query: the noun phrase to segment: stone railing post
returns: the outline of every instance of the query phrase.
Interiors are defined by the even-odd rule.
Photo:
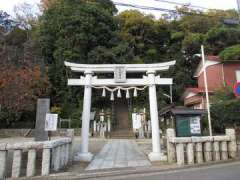
[[[68,148],[69,153],[68,157],[69,159],[68,160],[68,164],[72,164],[73,156],[73,142],[70,142],[69,145],[69,150]]]
[[[187,143],[187,161],[189,165],[194,164],[194,153],[193,144],[194,143],[191,142]]]
[[[185,160],[184,155],[184,144],[182,143],[176,143],[176,147],[177,161],[177,165],[184,165],[184,158]]]
[[[204,157],[206,162],[212,161],[212,144],[213,138],[211,137],[206,137],[206,142],[205,140],[203,147],[204,145]]]
[[[214,141],[213,144],[213,160],[216,161],[220,161],[221,160],[220,155],[220,151],[219,142],[218,141]]]
[[[28,152],[28,156],[27,167],[27,171],[26,173],[27,177],[31,177],[35,175],[36,169],[36,149],[30,149]]]
[[[73,149],[74,135],[74,129],[68,129],[68,136],[67,137],[71,139],[71,141],[68,146],[68,163],[71,164],[72,164],[73,156],[73,151],[72,147]]]
[[[63,144],[60,146],[60,168],[63,168],[64,166],[64,160],[65,152],[65,148]]]
[[[229,136],[230,138],[230,142],[228,142],[228,147],[229,157],[234,159],[235,158],[237,157],[237,147],[236,138],[235,129],[227,129],[225,130],[226,136]]]
[[[68,144],[69,143],[65,143],[63,146],[64,153],[63,160],[63,165],[66,166],[68,162],[68,157],[67,159],[68,153],[68,146],[67,148]]]
[[[42,155],[42,173],[41,171],[42,176],[46,176],[50,174],[50,166],[51,152],[51,148],[49,147],[44,147]]]
[[[228,151],[227,145],[227,141],[222,141],[220,144],[221,149],[220,147],[221,151],[221,160],[227,160],[228,158],[228,153],[227,149]]]
[[[173,129],[167,129],[166,133],[167,137],[167,151],[168,161],[169,163],[173,163],[176,162],[176,155],[175,144],[170,142],[170,139],[175,137],[176,136],[175,134],[175,130]]]
[[[12,178],[19,178],[20,176],[21,171],[22,157],[22,150],[18,149],[16,149],[15,151],[14,149],[13,156],[12,173]]]
[[[192,142],[195,143],[196,153],[196,163],[200,164],[203,163],[203,148],[202,144],[201,137],[192,137]]]
[[[0,179],[5,179],[7,167],[6,166],[7,160],[7,156],[6,143],[4,143],[0,145]]]
[[[65,159],[66,157],[65,161],[66,160],[65,164],[66,163],[65,165],[68,165],[69,163],[69,151],[70,143],[67,143],[66,146],[65,152],[66,150],[65,154],[66,153]]]
[[[60,168],[60,149],[61,151],[60,146],[56,146],[54,151],[55,155],[54,153],[53,167],[54,171],[58,171]]]

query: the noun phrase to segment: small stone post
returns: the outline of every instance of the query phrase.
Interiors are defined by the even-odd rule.
[[[62,145],[59,145],[59,166],[61,170],[63,166],[63,155],[62,157],[63,152],[62,149],[63,151]]]
[[[72,163],[73,155],[73,149],[72,148],[74,140],[74,129],[68,129],[67,132],[68,136],[67,134],[67,137],[71,138],[71,141],[68,146],[68,152],[69,150],[68,155],[68,164],[71,164]]]
[[[147,138],[150,138],[151,136],[151,121],[149,119],[147,122]]]
[[[55,156],[53,164],[54,164],[54,171],[58,171],[60,168],[60,146],[56,146],[58,147],[55,147]]]
[[[171,144],[170,139],[175,137],[176,136],[175,134],[175,130],[173,129],[167,129],[166,133],[167,137],[167,151],[168,161],[169,163],[173,163],[176,162],[176,152],[174,143],[172,143]]]
[[[202,143],[201,142],[197,142],[196,145],[196,160],[198,164],[203,163],[203,158]]]
[[[28,152],[28,156],[27,167],[27,171],[26,173],[27,177],[31,177],[35,175],[36,167],[36,150],[34,149],[30,149]]]
[[[63,144],[63,154],[64,152],[63,157],[63,166],[66,166],[68,161],[67,156],[68,151],[67,146],[67,144]]]
[[[231,158],[235,159],[237,156],[237,147],[236,138],[235,129],[226,129],[225,132],[226,130],[226,135],[230,137],[230,142],[228,144],[228,150],[230,158]]]
[[[193,143],[187,143],[187,161],[189,165],[195,164],[194,163],[194,156]]]
[[[65,165],[68,165],[69,161],[69,149],[70,145],[68,142],[65,146],[65,154],[66,152],[65,159]]]
[[[210,141],[208,141],[204,143],[204,153],[205,161],[207,162],[212,161],[212,145]]]
[[[95,137],[97,130],[97,123],[95,119],[93,122],[93,134]]]
[[[0,179],[5,179],[6,172],[6,168],[8,167],[6,167],[7,157],[7,151],[6,150],[2,150],[2,149],[1,147],[0,154],[0,163],[1,161],[0,166]]]
[[[13,157],[12,172],[12,178],[16,178],[20,177],[21,168],[22,158],[22,150],[14,150]]]
[[[227,160],[228,158],[228,154],[227,150],[228,150],[227,146],[227,142],[226,141],[222,141],[220,144],[221,150],[221,160]]]
[[[50,163],[51,149],[49,148],[45,148],[43,149],[42,160],[42,176],[46,176],[50,174]]]
[[[220,151],[219,142],[218,141],[214,141],[213,146],[213,160],[216,161],[220,161]]]
[[[176,147],[177,161],[177,165],[184,165],[184,144],[182,143],[176,143]]]
[[[110,116],[108,116],[107,125],[107,130],[109,134],[111,131],[111,123]]]

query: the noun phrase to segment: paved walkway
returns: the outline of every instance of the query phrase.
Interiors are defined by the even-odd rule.
[[[140,151],[135,141],[133,140],[110,140],[94,158],[93,160],[86,169],[87,170],[97,170],[111,168],[131,167],[144,166],[150,166],[151,164],[144,153]]]

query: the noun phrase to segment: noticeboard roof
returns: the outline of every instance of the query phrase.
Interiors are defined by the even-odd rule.
[[[165,114],[170,113],[174,115],[202,115],[207,114],[207,111],[203,109],[194,109],[180,106],[176,107],[172,105],[172,106],[167,107],[161,110],[163,111],[160,111],[160,116],[164,116]]]

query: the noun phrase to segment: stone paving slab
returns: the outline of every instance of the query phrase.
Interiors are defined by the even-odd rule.
[[[131,140],[127,140],[123,139],[125,140],[109,140],[98,154],[94,157],[93,161],[89,164],[86,170],[97,170],[115,168],[131,167],[146,166],[150,166],[151,164],[150,162],[145,155],[139,148],[135,141]]]

